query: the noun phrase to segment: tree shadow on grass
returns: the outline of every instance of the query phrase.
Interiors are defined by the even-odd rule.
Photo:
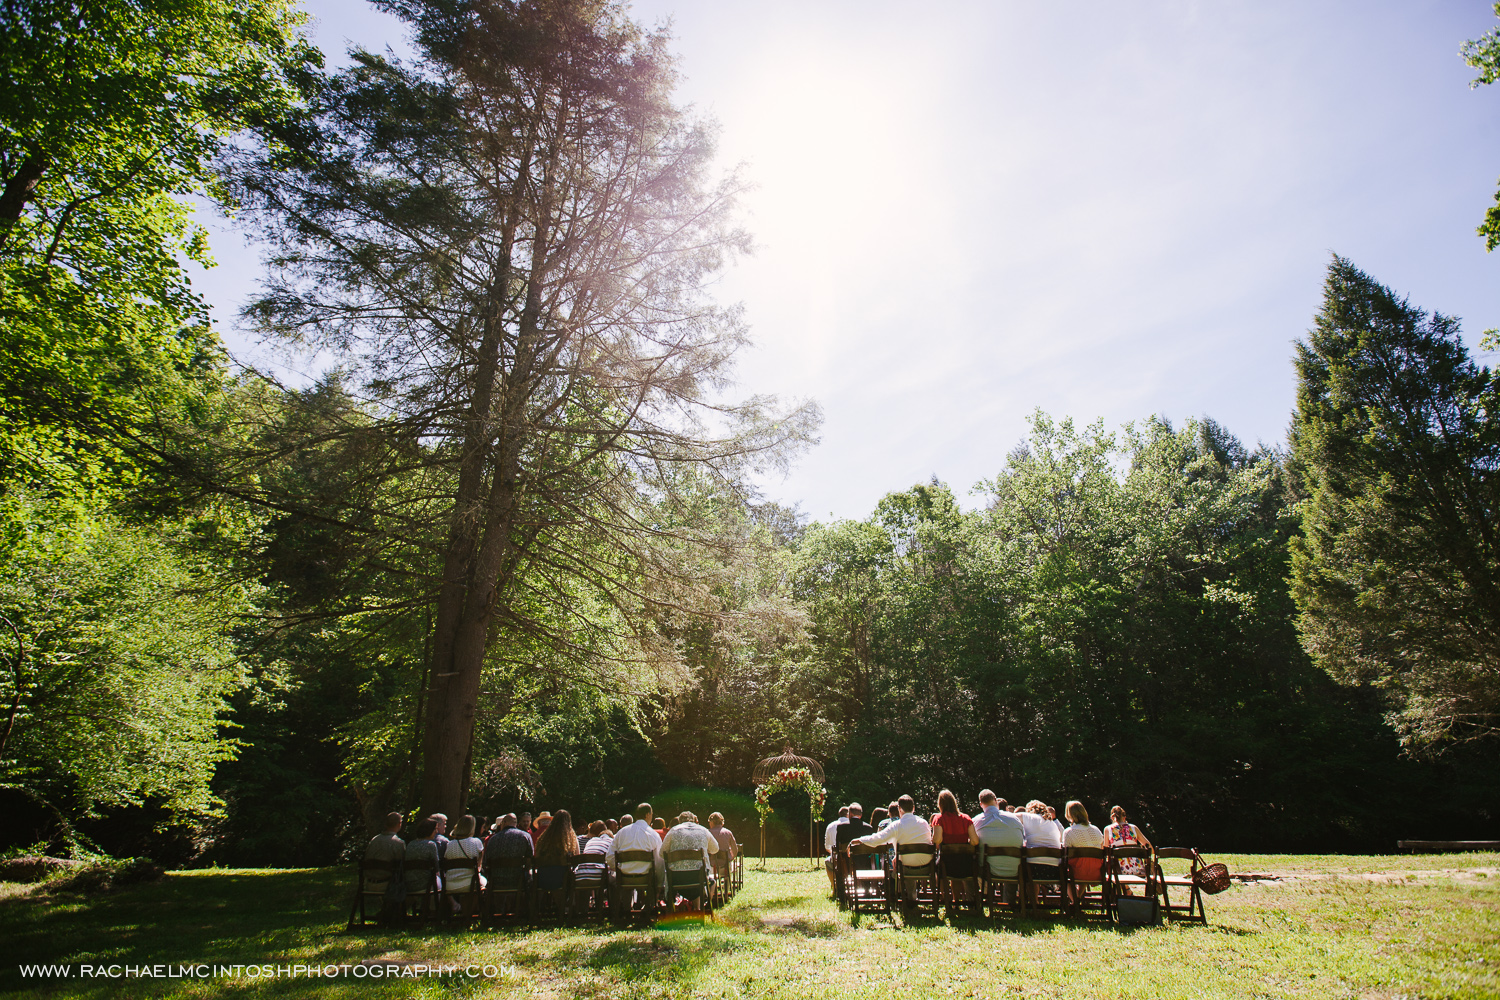
[[[0,995],[22,991],[28,994],[115,995],[128,990],[133,995],[157,996],[183,990],[203,993],[204,982],[187,978],[79,980],[78,965],[111,966],[351,965],[395,955],[408,959],[443,943],[426,929],[372,930],[354,936],[343,931],[353,888],[347,869],[172,873],[160,881],[93,896],[35,894],[0,901]],[[382,984],[373,979],[298,977],[259,981],[257,991],[280,995],[364,993]],[[21,980],[18,968],[21,963],[74,965],[71,979]],[[399,979],[382,985],[399,993]],[[242,980],[221,980],[226,984],[249,985]]]

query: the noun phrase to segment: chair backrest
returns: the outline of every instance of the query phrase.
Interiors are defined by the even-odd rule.
[[[907,844],[897,846],[897,863],[904,869],[914,869],[917,874],[935,867],[937,848],[930,844]],[[928,855],[927,860],[922,862],[909,862],[905,860],[905,855]]]
[[[964,879],[975,877],[975,864],[976,852],[974,845],[966,843],[942,844],[939,850],[939,864],[943,868],[945,876]]]
[[[392,873],[400,868],[400,862],[388,860],[360,859],[359,868],[361,872],[369,874],[378,873]]]
[[[617,851],[615,856],[617,867],[623,863],[640,862],[646,863],[648,867],[646,871],[633,874],[618,869],[616,884],[622,886],[633,886],[654,884],[656,876],[655,861],[655,854],[648,850]]]
[[[695,861],[700,869],[704,868],[702,851],[698,849],[686,849],[684,850],[673,850],[666,852],[665,860],[669,865],[676,862]]]
[[[1068,860],[1091,859],[1103,861],[1107,856],[1108,852],[1103,848],[1069,847],[1066,851]]]
[[[1064,850],[1060,848],[1040,847],[1026,847],[1021,849],[1023,853],[1022,856],[1028,860],[1040,858],[1049,858],[1062,859],[1064,855]]]
[[[884,846],[874,846],[867,844],[856,842],[851,842],[848,846],[848,854],[852,856],[882,854],[888,849]]]
[[[1192,848],[1158,847],[1154,852],[1158,863],[1161,859],[1186,860],[1190,862],[1189,869],[1190,874],[1195,874],[1204,864],[1198,851]]]
[[[485,870],[498,869],[524,869],[530,867],[532,859],[528,857],[501,857],[497,856],[485,858]]]
[[[477,873],[479,866],[479,857],[473,858],[445,858],[440,862],[442,871],[446,875],[448,871],[465,869]]]

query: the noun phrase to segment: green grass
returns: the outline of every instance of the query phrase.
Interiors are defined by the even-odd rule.
[[[1127,931],[1050,921],[914,920],[910,926],[842,913],[827,897],[826,878],[803,862],[775,859],[767,872],[749,871],[744,891],[713,925],[688,922],[632,930],[564,928],[471,931],[345,932],[346,872],[328,870],[196,871],[86,899],[48,897],[37,890],[7,887],[0,897],[0,994],[79,997],[369,996],[466,997],[890,997],[894,991],[927,997],[1188,997],[1475,998],[1500,996],[1500,854],[1387,857],[1246,856],[1222,858],[1236,871],[1270,871],[1303,876],[1271,885],[1237,886],[1209,900],[1210,926],[1183,925]],[[74,963],[78,963],[327,965],[363,961],[494,965],[494,978],[412,979],[21,980],[17,963]]]

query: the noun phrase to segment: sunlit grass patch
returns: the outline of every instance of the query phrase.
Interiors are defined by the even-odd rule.
[[[649,927],[573,926],[463,930],[434,927],[346,932],[347,871],[192,871],[96,897],[52,897],[34,892],[0,898],[0,992],[66,997],[139,996],[197,998],[236,996],[568,997],[887,998],[895,989],[962,997],[1454,998],[1500,997],[1500,879],[1470,877],[1500,856],[1399,858],[1242,857],[1225,859],[1233,869],[1304,875],[1278,884],[1237,886],[1208,900],[1210,923],[1127,930],[1063,921],[983,918],[965,914],[911,920],[844,913],[828,897],[826,876],[805,861],[773,860],[763,873],[750,866],[744,892],[714,920],[673,919]],[[208,963],[457,965],[491,970],[489,975],[418,979],[281,977],[261,979],[20,980],[17,963]]]

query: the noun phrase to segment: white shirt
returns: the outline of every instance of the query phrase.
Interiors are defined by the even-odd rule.
[[[825,851],[830,853],[834,851],[836,844],[836,830],[837,826],[848,822],[847,817],[840,817],[827,825],[825,832]]]
[[[713,869],[710,855],[719,852],[719,841],[710,831],[696,823],[685,821],[673,826],[667,833],[662,843],[662,852],[663,856],[672,851],[699,849],[702,855],[705,870],[711,873]],[[673,870],[691,870],[697,866],[689,861],[678,861],[670,864]]]
[[[458,840],[449,840],[444,850],[444,858],[449,860],[460,859],[474,860],[479,858],[484,849],[484,843],[476,837],[469,837]],[[469,886],[471,873],[466,870],[455,870],[449,873],[448,888],[455,891],[466,890]]]
[[[1098,827],[1091,824],[1084,824],[1074,823],[1068,827],[1063,836],[1063,843],[1066,848],[1102,848],[1105,842],[1102,832]]]
[[[857,838],[857,842],[872,846],[894,843],[899,847],[910,844],[932,844],[932,831],[930,825],[914,813],[905,813],[897,820],[877,833]],[[907,856],[906,864],[919,865],[927,864],[932,858],[932,854],[923,855],[916,854]]]
[[[1000,810],[998,806],[991,806],[972,818],[982,845],[992,847],[1023,847],[1025,842],[1023,825],[1016,815]],[[992,875],[1002,878],[1010,878],[1016,875],[1020,859],[1008,857],[992,857],[988,859]]]
[[[1022,821],[1025,840],[1024,847],[1063,848],[1062,833],[1059,824],[1052,820],[1047,820],[1044,816],[1028,812],[1014,814]],[[1029,858],[1027,863],[1056,865],[1060,863],[1058,858]]]
[[[625,851],[648,850],[653,853],[655,866],[658,876],[664,876],[665,869],[662,851],[663,840],[651,826],[643,819],[638,819],[628,826],[618,830],[606,851],[607,864],[612,869],[616,869],[615,857],[617,853]],[[644,862],[633,861],[624,863],[631,867],[617,869],[626,874],[643,874],[648,870]]]

